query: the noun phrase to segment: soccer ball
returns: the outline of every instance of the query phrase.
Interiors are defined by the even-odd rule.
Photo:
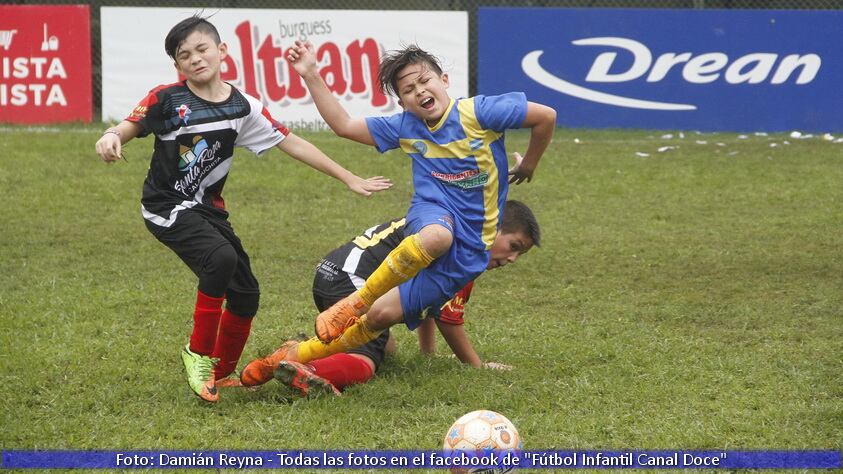
[[[477,410],[460,417],[449,429],[445,437],[443,447],[443,451],[461,451],[480,452],[489,450],[498,451],[521,450],[522,446],[521,438],[512,422],[501,414],[488,410]],[[493,469],[462,469],[452,468],[451,472],[455,474],[478,473],[502,473],[512,471],[512,466]]]

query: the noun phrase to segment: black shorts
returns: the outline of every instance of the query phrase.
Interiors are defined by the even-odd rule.
[[[336,264],[327,260],[322,260],[317,268],[312,290],[314,301],[319,312],[324,311],[343,298],[351,294],[358,289],[344,271]],[[389,336],[388,328],[377,338],[360,347],[346,351],[350,353],[363,355],[373,360],[376,372],[384,359],[386,346]]]
[[[175,252],[194,273],[199,276],[205,264],[205,260],[213,251],[226,244],[230,244],[237,254],[238,260],[234,274],[228,284],[228,289],[241,293],[259,293],[259,287],[258,282],[251,269],[249,257],[229,222],[225,219],[215,217],[191,210],[183,210],[172,227],[162,228],[144,220],[149,231],[162,243]]]

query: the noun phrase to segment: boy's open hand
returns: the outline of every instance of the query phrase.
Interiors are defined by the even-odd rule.
[[[316,57],[314,47],[311,42],[308,41],[304,42],[297,40],[294,46],[288,49],[287,56],[288,61],[292,64],[294,69],[302,76],[309,72],[316,71],[317,65]]]
[[[531,181],[534,170],[523,165],[523,158],[518,152],[513,152],[512,156],[516,163],[509,169],[508,173],[510,177],[509,182],[511,184],[520,184],[524,181],[530,182]]]
[[[95,148],[97,153],[103,161],[108,163],[116,161],[121,158],[122,148],[121,140],[115,133],[105,133],[96,143]]]
[[[355,176],[350,183],[347,183],[348,187],[355,193],[365,196],[369,196],[376,192],[385,190],[392,187],[392,183],[390,179],[382,176],[376,176],[365,179]]]

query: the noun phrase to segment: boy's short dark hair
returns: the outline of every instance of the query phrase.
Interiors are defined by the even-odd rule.
[[[505,204],[501,229],[501,233],[509,233],[522,232],[532,240],[534,246],[540,247],[541,234],[539,226],[535,216],[529,207],[525,204],[516,200],[508,200]]]
[[[171,28],[165,39],[165,52],[174,60],[179,47],[191,33],[197,30],[210,36],[218,46],[221,41],[219,34],[215,26],[204,17],[196,14],[181,21]]]
[[[436,57],[415,45],[410,45],[401,50],[395,50],[387,52],[381,60],[378,78],[380,87],[383,92],[391,94],[398,98],[397,78],[398,72],[405,67],[412,64],[422,63],[426,63],[432,71],[439,75],[443,73],[440,63]]]

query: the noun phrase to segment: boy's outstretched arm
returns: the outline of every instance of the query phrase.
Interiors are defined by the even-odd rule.
[[[463,325],[457,324],[450,324],[439,320],[435,320],[436,325],[456,357],[462,362],[470,365],[476,368],[488,368],[500,370],[509,370],[513,367],[507,365],[494,362],[482,362],[469,340]],[[419,333],[421,345],[423,334]],[[432,353],[431,349],[428,353]]]
[[[526,116],[522,128],[531,128],[530,141],[522,162],[510,170],[510,183],[519,184],[525,181],[530,182],[540,159],[550,142],[555,129],[556,111],[549,107],[528,101]]]
[[[390,188],[392,184],[390,180],[381,176],[364,179],[355,175],[331,159],[314,145],[290,132],[285,139],[276,146],[295,159],[311,167],[344,183],[355,193],[368,196],[375,192]]]
[[[309,42],[296,41],[295,46],[289,49],[287,58],[297,72],[302,76],[320,114],[325,121],[338,136],[375,147],[375,143],[369,132],[367,124],[364,118],[351,118],[339,102],[330,91],[318,71],[316,57],[313,45]]]
[[[463,325],[459,324],[450,324],[435,320],[436,325],[448,345],[456,357],[462,362],[470,365],[476,368],[482,367],[482,362],[468,338]]]
[[[105,131],[100,139],[96,142],[95,149],[97,153],[104,162],[114,162],[122,157],[122,145],[134,138],[141,132],[141,128],[138,124],[125,120],[117,125],[109,128]]]

